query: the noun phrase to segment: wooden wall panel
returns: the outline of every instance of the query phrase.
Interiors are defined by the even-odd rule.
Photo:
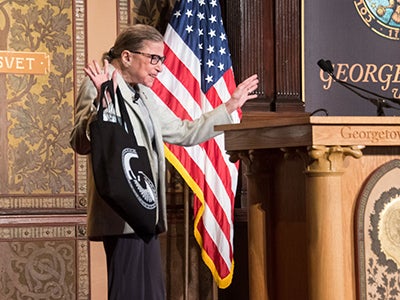
[[[274,91],[274,82],[273,73],[268,70],[273,63],[274,50],[271,43],[273,36],[272,27],[263,25],[266,20],[269,25],[272,18],[266,17],[266,9],[270,1],[255,0],[257,1],[233,0],[229,1],[221,1],[223,6],[225,18],[225,27],[228,37],[236,81],[238,83],[242,81],[250,75],[257,73],[261,83],[257,92],[259,98],[246,104],[246,108],[256,107],[252,109],[270,110],[269,105],[273,99]]]
[[[226,29],[229,40],[237,83],[254,73],[260,74],[260,86],[258,91],[259,99],[246,103],[244,110],[269,111],[304,111],[303,104],[301,100],[301,42],[300,19],[301,5],[300,1],[280,0],[258,0],[254,1],[244,0],[223,0],[223,4],[226,17]]]
[[[278,110],[291,110],[297,108],[301,108],[301,55],[300,16],[300,1],[286,0],[278,0],[276,4],[274,16],[275,16],[276,54],[276,97]]]

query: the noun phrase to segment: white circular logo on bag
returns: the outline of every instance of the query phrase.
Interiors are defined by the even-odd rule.
[[[136,168],[132,168],[132,165],[135,166],[135,160],[138,161],[139,157],[136,150],[131,148],[125,148],[122,152],[122,165],[125,175],[130,186],[132,190],[136,197],[143,207],[150,210],[155,208],[157,205],[157,192],[155,187],[153,183],[143,171]]]

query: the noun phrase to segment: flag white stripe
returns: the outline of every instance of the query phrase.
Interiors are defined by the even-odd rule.
[[[224,193],[224,197],[229,199],[229,195],[227,195],[226,191],[217,171],[212,163],[209,159],[204,150],[198,145],[190,147],[185,147],[186,151],[192,159],[198,166],[206,177],[206,180],[217,199],[218,200],[220,194],[215,191],[222,189]],[[233,174],[231,178],[231,189],[234,195],[236,187],[238,171],[234,164],[230,162],[228,157],[224,153],[224,142],[223,137],[224,136],[220,135],[214,138],[218,145],[220,150],[223,155],[224,161],[226,166]],[[157,94],[152,91],[154,97],[158,100],[159,104],[168,107],[159,97]],[[212,172],[206,172],[204,166],[204,162],[206,160],[207,164],[212,166]],[[225,214],[231,217],[230,210],[230,200],[229,203],[229,208],[224,208]],[[224,201],[225,206],[228,204]],[[229,210],[229,214],[227,214],[227,210]],[[219,179],[216,182],[215,178]]]
[[[210,187],[214,194],[217,199],[215,200],[219,200],[219,196],[229,200],[229,196],[226,191],[217,171],[215,169],[214,165],[209,159],[205,151],[198,145],[190,147],[185,147],[186,152],[188,153],[192,160],[199,168],[206,177],[206,181]],[[231,217],[230,204],[230,200],[227,204],[225,200],[224,203],[219,203],[227,216]],[[152,92],[154,96],[161,105],[168,107],[159,97],[156,93]],[[213,167],[207,169],[211,172],[205,172],[205,162],[209,166]],[[235,165],[229,162],[228,166]],[[236,191],[232,189],[233,193]],[[216,191],[222,190],[222,191],[218,192]],[[228,205],[229,203],[229,207],[225,207]]]
[[[193,119],[200,117],[202,113],[201,109],[187,90],[175,77],[169,70],[168,68],[164,68],[163,72],[159,75],[159,79],[162,84],[173,94],[186,111],[191,117]],[[225,154],[225,148],[223,134],[214,138],[219,148],[226,165],[231,172],[232,176],[232,182],[231,186],[233,192],[235,193],[237,182],[236,177],[237,179],[238,171],[235,165],[229,161],[229,156]],[[177,82],[172,91],[169,86],[166,86],[170,83],[175,81]],[[219,88],[226,86],[223,81],[223,84],[219,84]],[[190,99],[190,101],[180,101],[180,99]],[[211,106],[209,102],[207,100],[207,105]],[[160,102],[164,102],[159,98]]]
[[[224,231],[220,227],[219,223],[217,221],[214,217],[207,204],[206,203],[205,208],[203,215],[203,222],[204,226],[217,248],[219,252],[229,269],[231,268],[232,263],[232,259],[230,256],[230,251],[231,245],[222,232]],[[220,230],[216,230],[217,227]]]
[[[214,166],[206,154],[200,146],[194,146],[192,147],[185,147],[186,151],[202,172],[203,173],[210,188],[215,196],[215,200],[217,200],[219,204],[228,218],[228,220],[231,220],[231,208],[230,201],[223,201],[230,198],[227,193],[223,183],[219,175],[216,171]]]
[[[227,82],[223,76],[216,82],[206,83],[212,89],[204,95],[200,87],[206,75],[201,73],[204,67],[208,74],[206,80],[222,76],[221,70],[217,70],[211,62],[217,62],[215,66],[223,64],[226,66],[231,64],[230,59],[226,56],[210,51],[210,47],[216,46],[228,49],[227,41],[216,38],[225,34],[221,22],[215,29],[220,32],[215,39],[203,39],[201,32],[205,26],[214,26],[207,21],[209,16],[201,23],[193,22],[197,16],[200,20],[200,13],[207,15],[211,12],[220,18],[219,3],[205,3],[205,6],[184,0],[176,4],[180,6],[173,14],[164,36],[164,42],[169,49],[166,53],[167,57],[165,71],[159,75],[159,83],[160,93],[169,92],[176,99],[164,99],[168,108],[181,116],[181,112],[193,120],[198,118],[203,113],[214,109],[220,101],[224,103],[230,98],[229,85],[234,86],[232,68],[226,74]],[[174,148],[170,149],[183,163],[189,174],[200,189],[204,189],[204,198],[200,193],[199,198],[202,202],[195,220],[195,230],[196,238],[202,248],[202,254],[211,258],[211,262],[205,259],[207,266],[211,269],[219,287],[225,288],[231,283],[233,268],[233,200],[236,190],[238,175],[237,164],[231,163],[225,152],[224,135],[219,135],[210,143],[189,147],[184,147],[182,151],[174,153]],[[193,9],[200,12],[193,15],[193,17],[178,13],[187,9]],[[236,112],[230,115],[235,123],[240,122],[240,113]],[[195,28],[193,32],[185,30],[185,26],[191,25]],[[196,55],[198,50],[205,61],[201,61]],[[203,49],[197,49],[195,44],[204,45]],[[193,51],[186,45],[186,41],[193,47]],[[157,97],[158,101],[164,105],[164,102]],[[214,148],[208,149],[208,144]],[[174,107],[180,111],[175,112]],[[174,103],[168,101],[179,101]],[[200,228],[205,231],[200,232]],[[172,67],[169,71],[168,66]]]
[[[188,68],[193,76],[200,85],[201,72],[200,67],[199,59],[176,32],[169,24],[167,28],[164,41],[168,46],[174,53],[177,58]]]
[[[171,94],[175,97],[185,110],[192,119],[195,119],[201,116],[203,112],[202,110],[190,93],[183,85],[179,80],[177,80],[173,73],[171,73],[169,69],[165,67],[161,73],[159,74],[157,78]],[[174,82],[174,85],[172,86],[171,82]],[[184,101],[180,100],[184,98]]]

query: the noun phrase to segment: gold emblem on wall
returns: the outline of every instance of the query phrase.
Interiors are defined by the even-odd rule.
[[[379,35],[388,39],[395,40],[400,40],[400,2],[396,0],[383,0],[371,1],[361,0],[353,1],[358,13],[366,25],[374,32]]]
[[[398,182],[400,174],[400,160],[394,159],[382,165],[374,171],[364,184],[357,205],[355,217],[356,233],[355,237],[356,241],[355,254],[357,258],[357,263],[358,299],[362,300],[373,299],[385,300],[400,294],[400,284],[398,279],[400,275],[400,190]]]
[[[388,258],[392,259],[396,263],[398,268],[400,268],[400,197],[397,197],[387,204],[383,211],[382,211],[378,228],[379,228],[379,232],[378,236],[381,243],[382,250]]]

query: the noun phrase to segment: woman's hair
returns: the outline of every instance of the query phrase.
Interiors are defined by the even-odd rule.
[[[114,58],[118,58],[124,50],[128,50],[132,52],[139,51],[143,48],[144,41],[163,42],[163,37],[159,31],[153,27],[149,25],[139,24],[131,26],[119,34],[113,46],[108,52],[104,54],[104,58],[106,58],[110,63]]]

